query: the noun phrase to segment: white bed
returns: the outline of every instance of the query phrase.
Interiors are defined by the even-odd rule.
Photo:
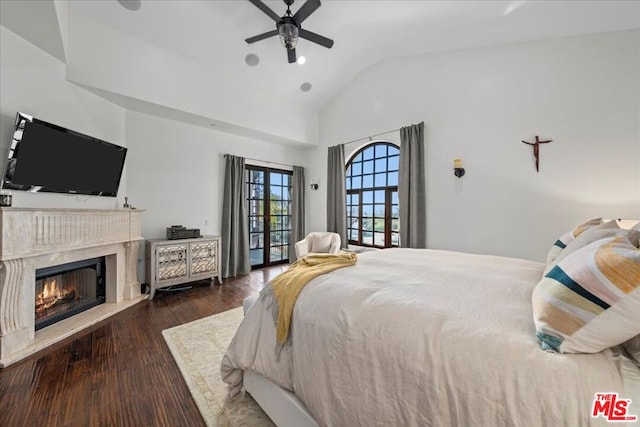
[[[640,368],[609,350],[595,354],[563,355],[542,351],[535,335],[531,305],[531,292],[542,276],[544,264],[518,259],[429,250],[394,249],[361,254],[357,264],[316,278],[307,285],[296,302],[289,341],[277,361],[275,329],[271,311],[259,299],[247,313],[223,360],[221,372],[233,395],[242,389],[244,370],[248,371],[248,387],[263,391],[269,387],[260,377],[293,394],[291,401],[321,425],[397,425],[458,426],[564,425],[581,426],[606,424],[603,419],[590,417],[595,392],[614,392],[633,400],[629,413],[639,415],[640,391],[632,378],[640,376]],[[263,402],[254,396],[270,415],[284,407]],[[282,426],[288,423],[284,408],[282,421],[274,420]]]

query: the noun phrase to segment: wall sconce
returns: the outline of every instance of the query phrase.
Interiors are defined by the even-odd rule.
[[[317,179],[311,179],[310,182],[309,186],[311,190],[317,190],[318,188],[318,186]]]
[[[465,170],[462,166],[462,164],[461,159],[454,159],[454,175],[459,178],[460,178],[465,175]]]

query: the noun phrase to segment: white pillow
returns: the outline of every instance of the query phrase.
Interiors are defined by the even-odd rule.
[[[330,249],[332,240],[334,235],[328,234],[326,235],[316,235],[312,237],[310,252],[317,253],[328,253]]]

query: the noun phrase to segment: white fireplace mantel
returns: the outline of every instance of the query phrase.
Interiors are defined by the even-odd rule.
[[[0,226],[2,238],[0,242],[0,367],[4,367],[40,350],[104,319],[146,298],[141,293],[136,274],[139,241],[143,239],[141,233],[140,210],[64,209],[0,208]],[[37,269],[102,256],[106,259],[106,303],[100,305],[35,332],[35,275]]]

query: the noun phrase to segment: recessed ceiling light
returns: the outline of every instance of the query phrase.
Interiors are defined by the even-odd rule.
[[[259,63],[259,57],[255,54],[251,53],[247,55],[246,54],[245,61],[247,64],[248,65],[253,67],[258,65]]]
[[[301,65],[305,64],[306,60],[307,59],[303,56],[299,56],[297,60],[297,63]]]
[[[310,91],[312,87],[311,83],[307,82],[304,83],[300,86],[301,91],[306,92]]]
[[[141,7],[141,0],[117,0],[120,5],[127,9],[131,11],[136,11],[140,9]]]

